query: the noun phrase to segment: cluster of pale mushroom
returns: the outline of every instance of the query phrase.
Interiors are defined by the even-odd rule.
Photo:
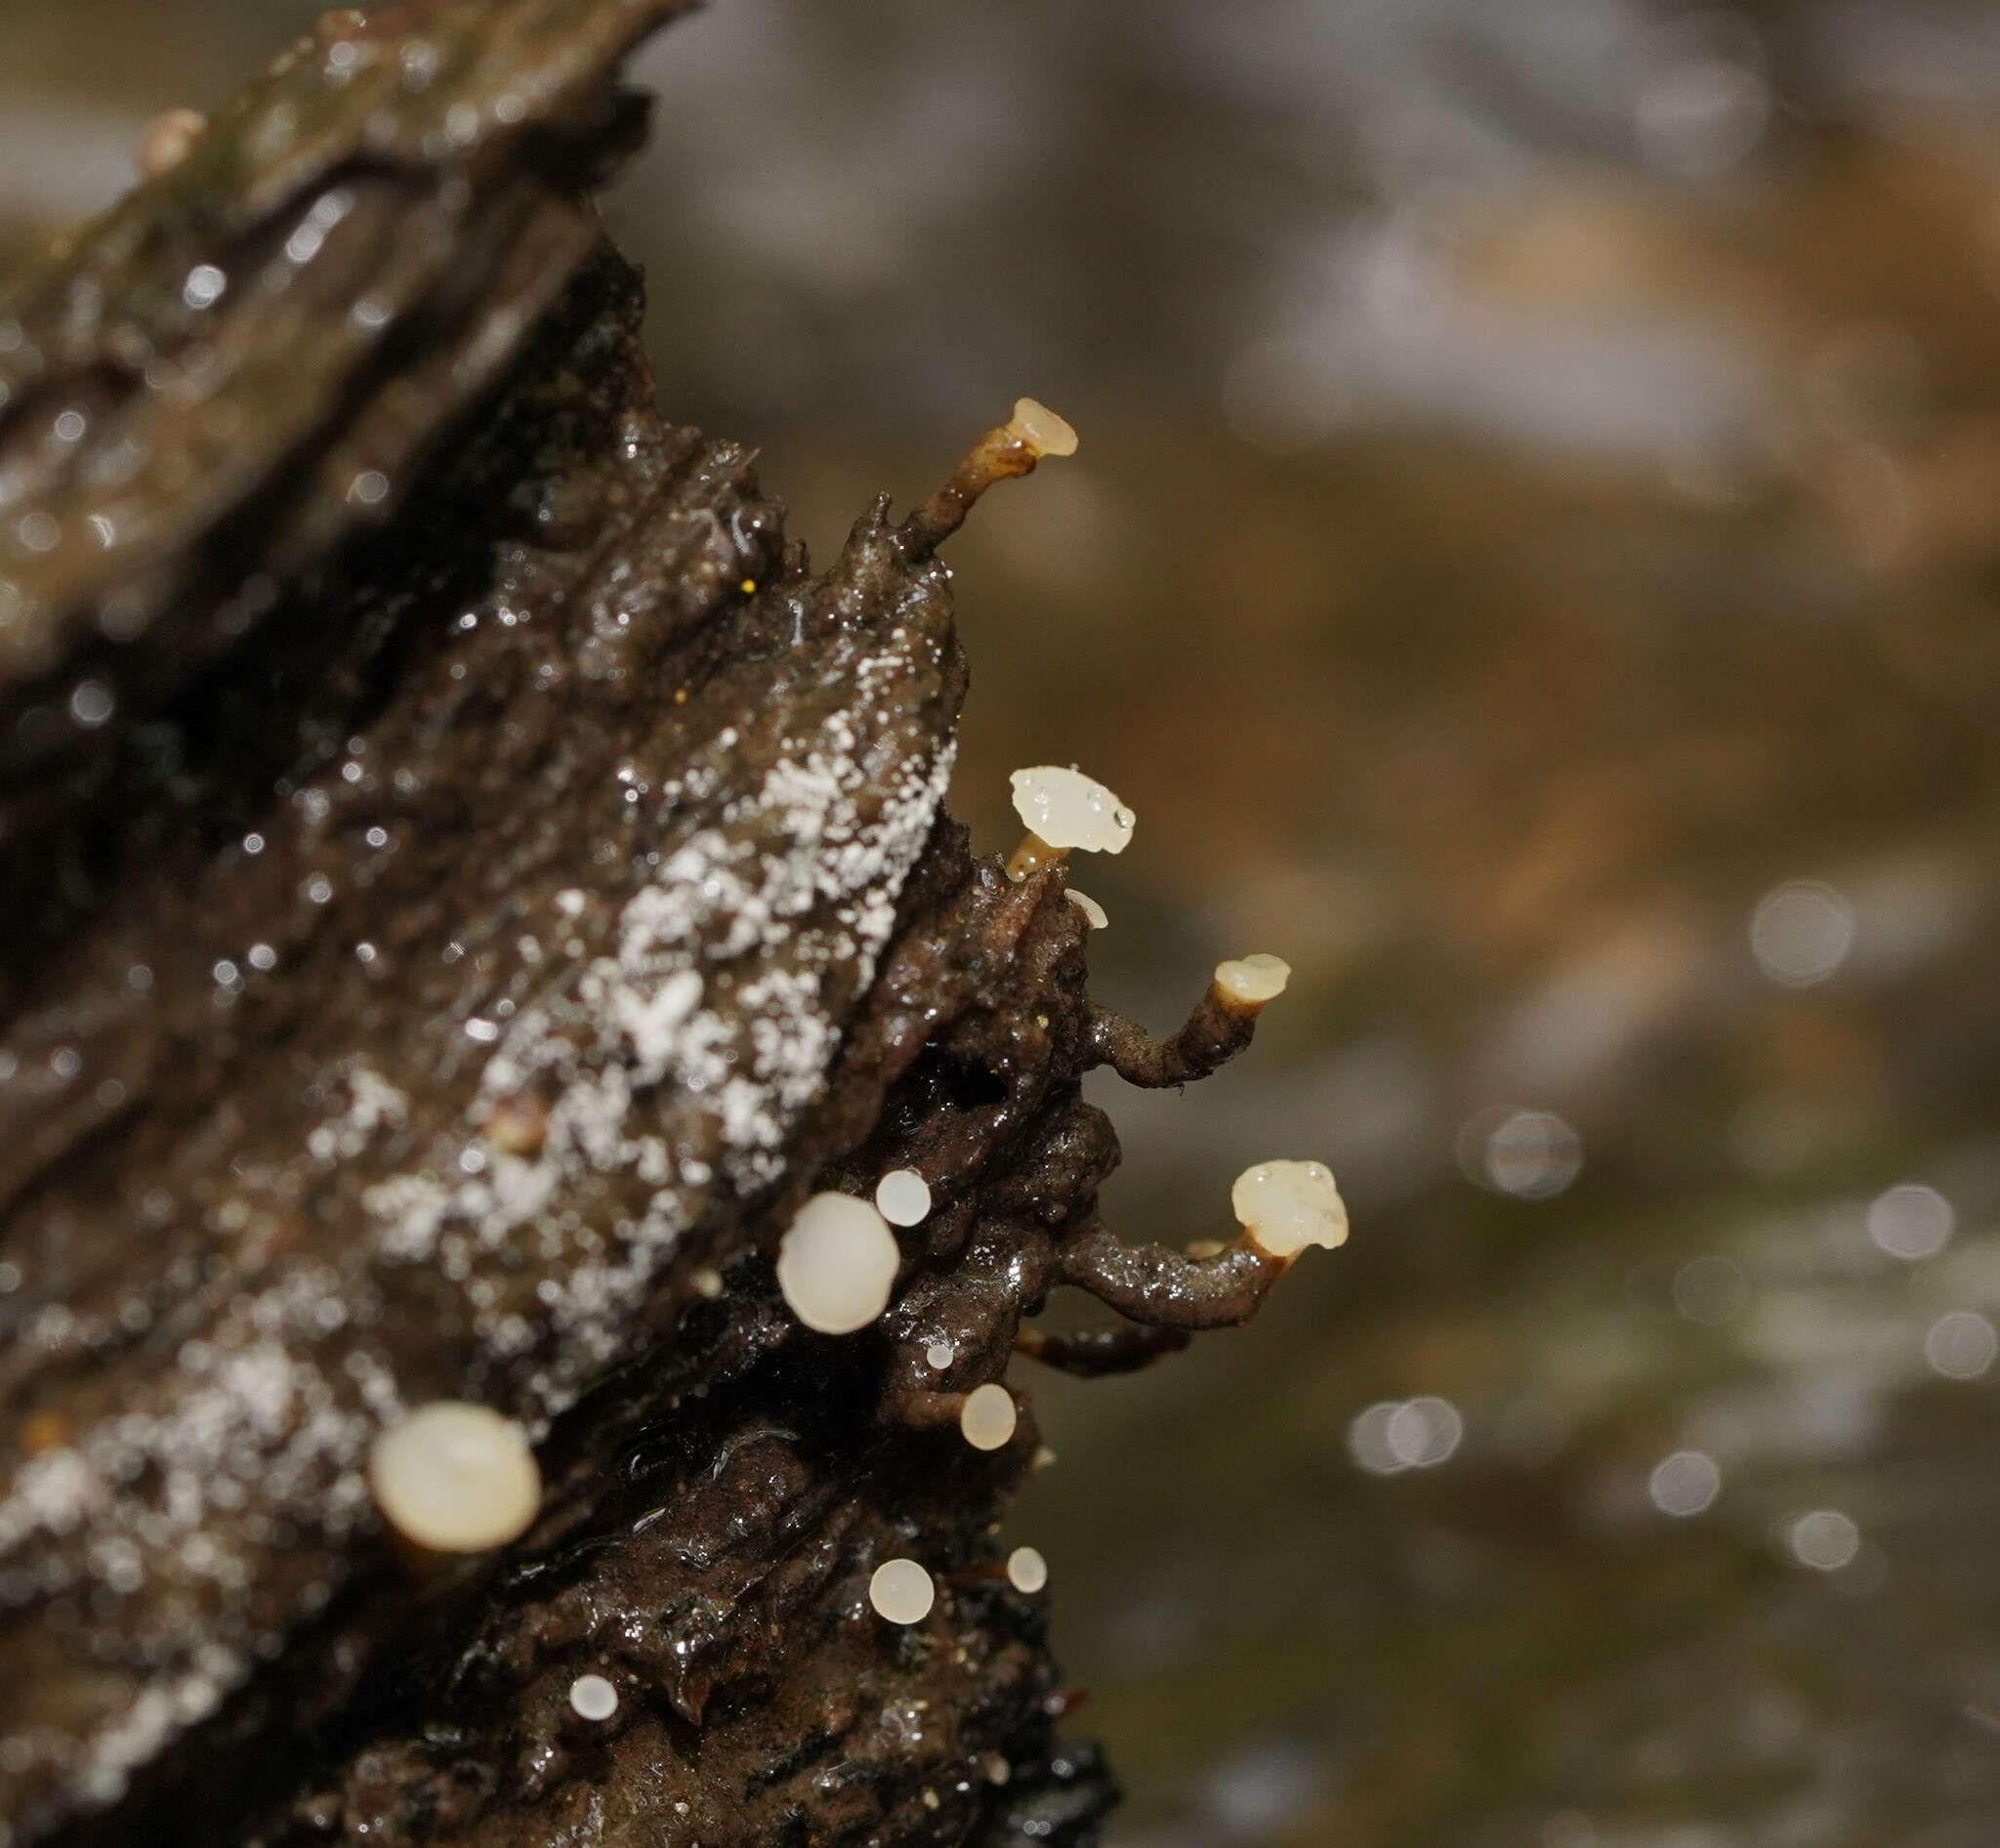
[[[524,1533],[539,1512],[542,1482],[521,1427],[484,1406],[443,1402],[426,1406],[377,1439],[368,1463],[370,1488],[385,1519],[408,1546],[430,1554],[478,1553],[507,1544]],[[786,1305],[804,1326],[831,1337],[850,1334],[876,1323],[889,1307],[902,1257],[894,1229],[921,1225],[933,1206],[929,1182],[914,1168],[884,1173],[870,1201],[837,1192],[817,1193],[801,1207],[779,1241],[775,1278]],[[1007,863],[1014,880],[1066,861],[1072,852],[1121,853],[1132,839],[1136,815],[1108,789],[1073,767],[1038,766],[1013,773],[1014,805],[1026,832]],[[1310,1246],[1338,1247],[1348,1236],[1348,1215],[1329,1168],[1317,1161],[1276,1159],[1245,1169],[1233,1186],[1230,1201],[1248,1241],[1268,1257],[1287,1265]],[[1021,399],[1010,424],[991,432],[945,489],[912,519],[929,543],[952,529],[989,481],[1031,468],[1040,456],[1071,454],[1077,442],[1067,424],[1032,400]],[[1241,1023],[1285,991],[1291,969],[1276,955],[1257,954],[1217,965],[1207,1006]],[[868,1584],[871,1607],[887,1621],[921,1623],[935,1606],[935,1583],[920,1561],[896,1557],[877,1566]],[[1019,1408],[1006,1385],[988,1381],[963,1395],[957,1423],[975,1449],[999,1450],[1016,1438]],[[570,1688],[570,1706],[585,1721],[607,1721],[617,1709],[617,1690],[601,1675],[585,1674]],[[1039,1592],[1047,1581],[1047,1563],[1025,1545],[1009,1556],[1006,1575],[1023,1593]],[[157,159],[170,165],[199,129],[186,122],[161,123]],[[1065,882],[1064,892],[1093,931],[1109,925],[1103,906]],[[954,1363],[951,1345],[935,1341],[925,1352],[928,1365],[940,1372]]]

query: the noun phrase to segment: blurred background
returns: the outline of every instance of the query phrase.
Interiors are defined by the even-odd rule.
[[[1118,1848],[1987,1848],[2000,1834],[2000,10],[1972,0],[1775,0],[1730,8],[1590,0],[722,0],[646,55],[658,131],[608,208],[650,274],[661,389],[674,413],[763,445],[763,473],[823,553],[878,486],[910,502],[1023,391],[1076,422],[1083,453],[988,502],[953,551],[976,680],[955,804],[989,848],[1012,844],[1008,769],[1076,760],[1138,809],[1134,849],[1075,873],[1112,917],[1091,945],[1100,994],[1165,1029],[1221,955],[1276,949],[1299,974],[1242,1065],[1184,1097],[1104,1093],[1128,1149],[1110,1211],[1129,1237],[1225,1234],[1234,1173],[1272,1154],[1329,1159],[1354,1210],[1352,1245],[1300,1265],[1258,1324],[1144,1378],[1080,1387],[1028,1378],[1057,1453],[1012,1526],[1050,1555],[1063,1659],[1132,1787]],[[0,22],[0,255],[113,195],[150,114],[217,102],[315,11],[284,0],[6,0]]]

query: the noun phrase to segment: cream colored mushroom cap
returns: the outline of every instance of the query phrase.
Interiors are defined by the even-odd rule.
[[[888,1621],[906,1625],[920,1622],[930,1614],[935,1602],[935,1585],[931,1575],[921,1564],[908,1558],[896,1558],[879,1565],[871,1576],[868,1593],[871,1604],[878,1614]]]
[[[1038,766],[1015,771],[1011,777],[1015,810],[1024,825],[1051,848],[1120,854],[1132,839],[1136,817],[1108,788],[1072,768]]]
[[[1047,1585],[1048,1568],[1044,1556],[1032,1546],[1021,1546],[1014,1550],[1008,1559],[1006,1569],[1011,1584],[1023,1593],[1037,1593]]]
[[[1003,1385],[989,1381],[977,1387],[968,1394],[960,1415],[961,1432],[969,1444],[980,1450],[1000,1449],[1013,1439],[1018,1425],[1018,1408],[1012,1396]]]
[[[387,1522],[408,1540],[434,1552],[473,1554],[508,1544],[527,1530],[540,1509],[542,1487],[537,1463],[522,1428],[486,1407],[458,1402],[435,1402],[376,1438],[367,1466],[370,1490]]]
[[[825,1334],[847,1334],[875,1322],[888,1306],[899,1261],[899,1251],[890,1226],[874,1204],[838,1193],[821,1193],[806,1202],[780,1240],[776,1271],[780,1290],[793,1314],[808,1327]]]
[[[1068,421],[1034,399],[1024,397],[1017,400],[1010,427],[1038,456],[1067,457],[1076,453],[1079,443],[1077,433]]]
[[[1289,1259],[1312,1244],[1333,1248],[1345,1242],[1349,1232],[1348,1214],[1331,1171],[1321,1162],[1279,1159],[1264,1162],[1245,1170],[1234,1183],[1230,1198],[1236,1217],[1255,1242],[1271,1256]]]
[[[1292,972],[1288,963],[1273,954],[1258,953],[1242,958],[1223,961],[1216,968],[1213,976],[1216,988],[1226,1000],[1244,1006],[1261,1006],[1284,993]]]

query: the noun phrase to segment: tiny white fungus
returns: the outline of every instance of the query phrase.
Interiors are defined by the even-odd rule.
[[[1039,456],[1066,457],[1075,454],[1080,443],[1074,428],[1064,419],[1032,398],[1022,398],[1017,400],[1009,428]]]
[[[619,1702],[618,1691],[609,1680],[596,1673],[586,1673],[573,1680],[568,1693],[569,1705],[579,1717],[596,1723],[607,1720],[616,1712]]]
[[[458,1402],[437,1402],[418,1408],[406,1421],[380,1434],[373,1445],[367,1469],[371,1491],[386,1520],[409,1541],[435,1552],[472,1553],[506,1545],[527,1530],[541,1507],[541,1479],[533,1454],[521,1427],[486,1407]]]
[[[1073,769],[1042,765],[1016,771],[1011,777],[1016,812],[1025,826],[1052,849],[1121,854],[1130,841],[1137,818],[1108,788]]]
[[[1020,1546],[1012,1552],[1007,1562],[1007,1575],[1016,1589],[1024,1593],[1037,1593],[1046,1586],[1049,1575],[1046,1560],[1038,1550],[1030,1546]]]
[[[200,113],[188,107],[173,107],[162,112],[147,125],[139,145],[137,158],[140,174],[146,179],[158,178],[182,162],[207,129],[207,119]]]
[[[896,1558],[884,1563],[875,1570],[869,1583],[869,1599],[877,1614],[889,1621],[905,1625],[919,1623],[930,1614],[935,1602],[935,1586],[930,1574],[920,1563],[907,1558]]]
[[[1068,887],[1065,891],[1066,898],[1083,915],[1090,929],[1101,930],[1107,928],[1109,921],[1108,916],[1102,904],[1088,895],[1073,887]]]
[[[931,1343],[926,1350],[925,1358],[928,1365],[935,1370],[941,1371],[950,1366],[955,1357],[954,1347],[948,1342],[939,1341]]]
[[[1311,1244],[1333,1248],[1346,1241],[1349,1230],[1348,1213],[1330,1169],[1318,1161],[1271,1160],[1244,1170],[1232,1188],[1231,1200],[1237,1219],[1257,1245],[1271,1256],[1290,1260]]]
[[[888,1306],[899,1260],[896,1239],[881,1212],[873,1204],[837,1193],[822,1193],[807,1202],[781,1239],[775,1274],[786,1303],[804,1325],[825,1334],[846,1334],[874,1323]]]
[[[1214,971],[1214,987],[1225,1001],[1239,1007],[1261,1007],[1285,992],[1291,973],[1290,966],[1279,957],[1266,953],[1257,953],[1241,959],[1225,960]]]
[[[968,1394],[960,1414],[960,1428],[968,1443],[979,1450],[996,1450],[1012,1441],[1018,1423],[1018,1409],[1011,1395],[1004,1386],[988,1381]]]
[[[878,1184],[875,1195],[876,1204],[886,1220],[893,1225],[910,1227],[921,1223],[931,1210],[932,1198],[929,1187],[921,1175],[912,1169],[902,1168],[886,1173]]]

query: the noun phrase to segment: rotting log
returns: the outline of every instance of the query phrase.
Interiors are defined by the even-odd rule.
[[[1245,1044],[1251,1018],[1211,995],[1166,1048],[1094,1007],[1060,861],[1013,881],[940,809],[965,677],[938,546],[986,485],[1034,462],[1012,426],[979,444],[942,494],[899,525],[880,501],[817,576],[738,447],[665,421],[638,340],[639,280],[604,241],[587,196],[644,121],[615,77],[622,56],[688,0],[440,0],[327,19],[173,162],[0,297],[0,859],[12,906],[0,975],[0,1800],[15,1843],[584,1843],[1088,1841],[1112,1790],[1096,1754],[1057,1742],[1064,1703],[1039,1608],[1000,1568],[994,1524],[1036,1453],[1032,1417],[991,1453],[962,1440],[952,1409],[1016,1352],[1104,1372],[1248,1314],[1283,1266],[1243,1240],[1205,1261],[1119,1247],[1094,1217],[1116,1140],[1078,1087],[1095,1063],[1180,1081]],[[363,1467],[378,1433],[437,1399],[493,1406],[535,1437],[547,1492],[532,1528],[498,1553],[414,1562],[386,1540]],[[775,1288],[771,1254],[802,1201],[903,1165],[932,1188],[882,1320],[847,1337],[805,1331]],[[1090,1288],[1151,1329],[1058,1342],[1021,1329],[1059,1283]],[[939,1594],[923,1622],[890,1625],[869,1608],[870,1571],[897,1554],[924,1562]],[[568,1692],[588,1672],[618,1693],[609,1718],[584,1719]]]

